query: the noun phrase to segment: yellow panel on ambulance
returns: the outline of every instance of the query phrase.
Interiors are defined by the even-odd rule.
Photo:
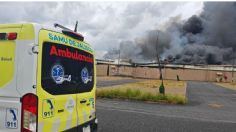
[[[19,99],[15,97],[20,95],[16,92],[16,65],[15,61],[16,57],[16,44],[17,34],[19,34],[22,26],[21,24],[14,25],[10,25],[4,24],[6,25],[0,25],[0,131],[15,131],[20,130],[20,126],[19,122],[20,116],[19,112],[20,108]]]
[[[28,53],[28,51],[23,48],[24,47],[19,48],[20,46],[19,45],[25,44],[25,45],[29,44],[24,42],[29,42],[29,39],[32,43],[34,40],[34,31],[33,24],[0,24],[0,131],[9,131],[7,132],[16,131],[20,131],[21,127],[21,104],[20,99],[22,95],[20,95],[20,93],[17,89],[18,80],[17,76],[19,76],[18,71],[20,72],[18,68],[19,66],[23,68],[23,66],[19,64],[19,58],[24,58],[20,55],[24,52]]]
[[[17,39],[17,35],[20,31],[21,27],[21,25],[1,25],[0,28],[0,76],[1,74],[0,81],[0,89],[6,88],[13,79],[14,75],[15,68],[14,70],[15,60],[15,56],[16,44],[15,40]],[[4,92],[4,96],[6,96],[7,93]],[[15,87],[16,85],[15,86],[11,86],[11,87]],[[3,94],[2,91],[1,93]]]

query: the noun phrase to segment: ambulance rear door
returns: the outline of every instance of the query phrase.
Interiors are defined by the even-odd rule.
[[[75,60],[66,57],[66,51],[71,47],[60,41],[51,39],[51,35],[53,34],[60,37],[67,38],[63,34],[55,32],[42,29],[39,34],[39,43],[38,66],[37,85],[38,107],[38,131],[52,131],[54,132],[59,131],[63,131],[68,130],[77,126],[77,121],[76,98],[76,87],[73,86],[77,85],[76,80],[78,77],[74,75],[75,70],[78,69],[74,65]]]
[[[90,125],[89,127],[90,122],[96,118],[95,111],[95,86],[96,88],[95,81],[96,83],[95,76],[95,71],[96,73],[94,66],[95,68],[94,61],[94,54],[88,51],[79,49],[78,52],[78,53],[80,56],[84,56],[80,58],[88,58],[86,59],[80,59],[77,63],[76,65],[77,69],[77,73],[79,77],[78,80],[78,84],[79,84],[77,88],[78,92],[77,97],[77,102],[78,120],[79,124],[82,128],[82,129],[86,130],[90,129]],[[86,45],[85,42],[84,45]]]

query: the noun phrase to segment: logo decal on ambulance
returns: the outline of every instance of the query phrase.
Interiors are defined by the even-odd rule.
[[[64,75],[64,68],[60,65],[54,65],[52,68],[51,72],[51,76],[55,82],[57,84],[61,84],[65,81],[66,81],[70,82],[71,80],[71,75]]]
[[[75,102],[73,98],[72,97],[68,97],[68,99],[65,106],[67,111],[71,114],[74,110],[75,106]]]
[[[81,72],[81,78],[84,84],[85,83],[86,84],[90,81],[92,81],[92,76],[89,76],[89,73],[86,67],[84,67]]]
[[[6,128],[15,129],[17,129],[18,125],[18,120],[17,119],[18,113],[17,109],[11,108],[7,108],[6,111],[6,122],[5,120],[6,124],[5,123],[6,127]]]

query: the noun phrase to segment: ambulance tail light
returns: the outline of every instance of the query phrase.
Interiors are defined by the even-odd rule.
[[[25,95],[22,98],[22,109],[21,118],[22,116],[21,121],[21,132],[33,132],[37,131],[37,127],[38,111],[38,99],[36,95],[29,93]]]
[[[11,32],[9,33],[0,33],[0,40],[16,40],[17,38],[17,33],[15,32]]]
[[[13,32],[14,33],[8,33],[8,37],[7,35],[8,40],[15,40],[17,37],[17,33]]]

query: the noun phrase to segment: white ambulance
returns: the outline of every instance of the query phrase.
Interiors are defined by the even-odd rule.
[[[82,35],[76,32],[57,24],[51,27],[48,27],[37,24],[29,23],[23,24],[0,24],[0,132],[12,132],[18,131],[25,132],[42,131],[46,132],[69,131],[97,131],[97,123],[95,107],[96,73],[94,51],[89,44],[85,43]]]

